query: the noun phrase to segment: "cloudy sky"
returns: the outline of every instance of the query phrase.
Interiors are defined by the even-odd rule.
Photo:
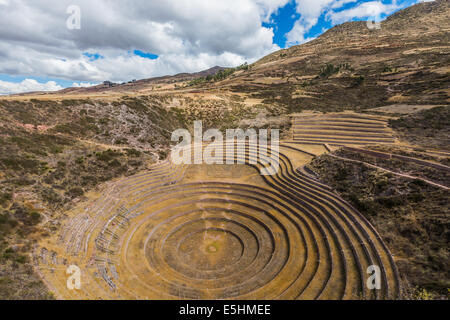
[[[0,0],[0,94],[39,90],[55,90],[71,86],[87,86],[107,80],[120,82],[182,72],[196,72],[216,65],[225,66],[236,66],[245,62],[252,62],[276,50],[309,41],[335,25],[350,20],[382,19],[396,11],[422,0],[207,0]]]

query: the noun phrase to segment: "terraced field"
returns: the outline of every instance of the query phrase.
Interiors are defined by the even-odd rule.
[[[379,235],[362,215],[315,178],[304,166],[316,155],[326,151],[314,145],[309,149],[301,149],[296,145],[280,144],[279,161],[274,153],[258,154],[258,146],[251,145],[237,155],[242,164],[228,165],[173,165],[168,161],[154,166],[147,172],[112,183],[101,193],[91,195],[92,201],[69,212],[59,233],[44,241],[35,250],[35,264],[41,275],[58,298],[71,299],[344,299],[382,299],[399,297],[400,291],[398,274],[392,257]],[[79,290],[68,290],[66,268],[70,265],[80,266],[82,286]],[[381,290],[369,290],[366,283],[368,277],[367,268],[375,264],[381,268]],[[275,175],[262,175],[268,168],[269,161],[278,161],[279,169]]]
[[[387,127],[387,120],[381,117],[369,116],[353,113],[341,113],[337,114],[316,115],[304,116],[298,116],[293,118],[293,140],[295,143],[310,144],[321,144],[326,143],[333,146],[352,145],[390,144],[395,143],[392,130]]]

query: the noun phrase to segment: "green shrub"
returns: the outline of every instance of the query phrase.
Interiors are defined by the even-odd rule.
[[[122,155],[120,152],[116,152],[110,149],[109,150],[101,152],[98,152],[95,154],[97,159],[104,162],[109,162],[114,159],[114,158],[119,156]]]
[[[28,224],[30,225],[34,225],[38,224],[41,220],[41,214],[35,211],[31,212],[28,220]]]
[[[84,194],[84,190],[80,187],[74,187],[68,190],[67,195],[71,198],[76,198],[82,196]]]
[[[113,160],[108,163],[109,168],[110,167],[120,167],[121,165],[120,161],[119,161],[116,159]]]
[[[347,63],[342,63],[336,66],[330,63],[325,64],[327,65],[321,67],[320,71],[319,76],[323,78],[327,78],[332,75],[337,73],[341,70],[351,70],[351,68],[349,64]]]
[[[126,152],[128,156],[135,157],[139,157],[142,153],[139,151],[135,149],[126,149]]]
[[[12,193],[10,192],[4,192],[0,193],[0,206],[5,206],[8,202],[12,200]]]
[[[76,163],[81,165],[82,164],[84,163],[84,157],[78,157],[75,161]]]

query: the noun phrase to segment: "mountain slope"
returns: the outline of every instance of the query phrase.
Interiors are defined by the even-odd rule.
[[[289,136],[290,114],[303,111],[340,111],[345,110],[368,111],[379,106],[392,105],[395,114],[395,105],[450,105],[450,1],[439,1],[418,4],[394,14],[381,24],[381,30],[369,30],[364,22],[345,23],[330,30],[311,42],[273,53],[245,68],[233,70],[223,79],[215,81],[208,77],[224,69],[219,66],[196,74],[184,74],[140,80],[117,86],[101,85],[90,88],[69,88],[59,92],[26,94],[0,98],[0,292],[6,293],[2,298],[15,297],[16,288],[31,286],[18,295],[28,298],[48,297],[42,285],[35,285],[36,277],[31,270],[32,261],[27,258],[36,240],[59,229],[58,217],[83,198],[84,193],[112,180],[147,169],[149,164],[166,157],[170,144],[170,134],[175,128],[189,127],[194,120],[204,120],[204,128],[277,127]],[[426,114],[420,114],[392,123],[399,132],[400,138],[408,137],[411,125],[423,121],[428,126]],[[419,139],[426,131],[416,129],[410,142],[428,145],[430,140],[448,136],[448,125],[444,131],[436,127],[429,139]],[[13,272],[18,268],[26,277],[16,277]],[[190,80],[206,78],[193,85]],[[349,177],[349,185],[355,180]]]
[[[228,88],[235,92],[245,92],[254,97],[265,99],[266,103],[274,103],[291,111],[300,111],[306,109],[317,109],[325,111],[351,109],[357,110],[402,102],[408,104],[448,104],[450,91],[450,26],[448,18],[450,14],[450,2],[440,1],[418,4],[396,13],[381,23],[381,30],[372,30],[367,27],[365,22],[348,22],[333,28],[311,42],[273,53],[252,65],[249,71],[240,73],[212,87]]]

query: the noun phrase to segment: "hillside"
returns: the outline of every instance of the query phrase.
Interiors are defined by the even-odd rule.
[[[38,240],[51,234],[60,228],[59,216],[84,199],[84,194],[102,184],[118,177],[128,176],[145,169],[155,162],[166,157],[170,147],[168,143],[170,132],[181,125],[176,114],[170,113],[161,108],[161,100],[149,97],[144,100],[129,99],[111,104],[80,100],[46,101],[32,100],[28,102],[2,101],[0,105],[0,299],[41,299],[50,297],[32,269],[33,260],[30,255]]]
[[[449,159],[450,49],[450,1],[438,0],[418,4],[396,13],[382,22],[380,30],[369,30],[364,22],[349,22],[332,28],[313,41],[273,53],[252,64],[231,68],[214,67],[201,72],[145,79],[114,85],[107,83],[88,88],[69,88],[56,92],[39,92],[0,97],[0,291],[4,299],[19,297],[29,299],[54,298],[37,273],[37,248],[60,232],[69,218],[78,221],[68,213],[80,212],[87,203],[99,203],[106,189],[110,192],[123,181],[141,183],[140,174],[148,175],[150,183],[161,182],[169,189],[173,181],[165,179],[175,173],[166,161],[171,145],[171,133],[178,128],[192,129],[193,120],[203,120],[203,128],[280,128],[287,160],[296,168],[283,168],[289,173],[275,181],[290,198],[302,201],[304,192],[327,194],[325,200],[312,196],[314,205],[330,206],[330,212],[351,225],[338,209],[336,213],[329,201],[336,198],[340,206],[347,207],[341,197],[359,210],[363,215],[350,210],[364,227],[366,218],[376,227],[389,249],[371,228],[368,237],[377,243],[374,253],[390,256],[388,249],[394,253],[406,292],[413,298],[423,288],[444,299],[448,285],[448,238],[448,191],[422,184],[424,179],[448,187],[448,177],[435,170],[389,161],[384,162],[339,149],[347,144],[368,145],[384,152],[391,152],[446,165]],[[336,159],[332,155],[352,158],[417,176],[418,182]],[[263,180],[253,172],[236,170],[234,178],[241,183],[251,181],[265,186]],[[343,232],[331,249],[322,243],[321,254],[338,246],[347,235],[338,224],[329,230],[331,239],[335,228]],[[312,160],[311,168],[318,174],[321,183],[299,169]],[[194,185],[205,177],[192,169],[186,180]],[[224,181],[229,178],[221,168],[210,175]],[[303,185],[302,192],[297,193],[288,188],[290,182],[294,186]],[[359,298],[359,292],[343,293],[339,297]],[[398,289],[397,280],[393,275],[387,283]],[[295,127],[295,123],[312,125],[306,129]],[[389,261],[389,269],[395,274],[395,266]],[[360,283],[353,286],[364,293]],[[104,214],[115,214],[112,207]],[[244,191],[252,194],[252,188]]]
[[[382,236],[396,258],[396,262],[401,275],[406,294],[413,299],[417,299],[423,288],[436,299],[448,299],[449,278],[448,269],[449,257],[448,252],[449,214],[449,191],[444,189],[433,186],[417,179],[410,179],[368,166],[366,163],[373,164],[392,170],[396,172],[413,174],[417,176],[425,175],[426,178],[450,186],[450,176],[448,172],[423,167],[416,164],[408,164],[400,160],[392,161],[383,161],[370,156],[347,150],[339,150],[331,155],[324,155],[313,160],[310,166],[318,175],[321,181],[331,186],[348,201],[364,214]],[[399,152],[394,149],[389,152]],[[356,160],[361,162],[351,162]]]
[[[201,83],[193,87],[188,85],[190,80],[216,73],[221,69],[217,67],[195,74],[141,80],[110,88],[102,85],[91,88],[67,89],[55,94],[72,95],[94,95],[139,94],[158,93],[207,95],[207,92],[229,92],[237,94],[250,103],[260,102],[264,105],[276,105],[282,114],[311,109],[326,111],[362,110],[394,104],[445,105],[449,103],[450,85],[450,27],[448,21],[450,1],[438,0],[433,2],[420,3],[395,13],[382,22],[380,30],[366,28],[366,23],[361,21],[344,23],[329,30],[315,40],[270,54],[246,68],[236,71],[220,81]]]
[[[221,83],[220,88],[225,87],[237,92],[245,92],[251,96],[263,99],[268,103],[277,104],[291,112],[298,112],[307,109],[317,109],[325,111],[360,110],[398,103],[413,104],[449,104],[450,71],[449,66],[450,58],[450,27],[448,21],[450,6],[449,1],[436,1],[415,5],[393,15],[381,23],[381,30],[369,30],[364,22],[348,22],[329,30],[317,39],[302,45],[271,54],[252,65],[250,71],[238,75]]]
[[[414,144],[419,145],[425,148],[430,147],[439,148],[445,150],[449,150],[450,144],[450,111],[448,107],[437,107],[435,108],[421,111],[417,113],[391,120],[390,124],[398,133],[401,138]]]

